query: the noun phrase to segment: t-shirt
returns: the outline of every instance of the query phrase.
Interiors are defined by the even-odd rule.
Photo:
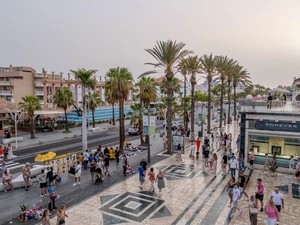
[[[0,155],[3,155],[4,149],[2,148],[0,148]]]
[[[237,201],[240,195],[240,192],[238,188],[233,188],[233,201]]]
[[[139,176],[141,177],[145,177],[144,172],[145,170],[141,167],[140,166],[138,170],[139,172]]]
[[[89,160],[89,156],[88,152],[84,152],[83,154],[84,158],[84,161],[88,161]]]
[[[252,152],[254,151],[250,152],[250,160],[254,160],[254,152]]]
[[[282,205],[281,199],[282,200],[283,199],[283,195],[280,193],[277,194],[274,190],[271,195],[273,196],[273,200],[276,206],[277,205]]]
[[[276,219],[277,218],[276,213],[276,212],[275,208],[274,208],[269,205],[267,205],[266,208],[266,212],[268,216],[268,218],[272,219]]]
[[[1,167],[2,175],[3,177],[5,174],[6,169],[7,171],[7,166],[3,166]]]
[[[205,150],[204,153],[205,158],[208,158],[209,154],[209,151],[207,150]]]
[[[237,160],[235,159],[231,159],[230,162],[230,168],[236,169],[237,167]]]
[[[104,159],[104,164],[105,166],[109,166],[109,158],[107,157],[105,158]]]
[[[200,146],[201,141],[197,139],[196,142],[195,142],[197,147],[199,148]]]
[[[81,173],[81,167],[82,169],[81,164],[77,164],[75,172],[77,173]]]
[[[230,160],[232,157],[232,152],[228,151],[227,154],[228,159]]]
[[[196,147],[197,146],[193,145],[191,147],[191,152],[194,153],[196,148]]]
[[[141,161],[142,167],[145,171],[147,168],[147,162],[145,161]]]
[[[227,155],[223,155],[223,159],[222,157],[223,161],[223,164],[227,164],[227,159],[228,161]]]
[[[246,180],[244,176],[240,176],[241,181],[240,182],[239,187],[242,187],[243,188]]]
[[[43,173],[39,175],[39,182],[42,183],[46,183],[46,174]]]
[[[52,182],[54,180],[54,176],[53,171],[51,171],[51,170],[47,172],[47,176],[45,177],[50,181],[48,182]]]
[[[264,185],[261,183],[259,183],[258,186],[258,190],[260,189],[262,191],[258,191],[257,190],[257,194],[262,195],[264,195]]]

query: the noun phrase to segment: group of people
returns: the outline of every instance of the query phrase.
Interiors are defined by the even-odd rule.
[[[13,155],[13,149],[10,143],[8,145],[3,147],[0,144],[0,157],[3,158],[3,161],[7,161],[11,160],[17,156]]]

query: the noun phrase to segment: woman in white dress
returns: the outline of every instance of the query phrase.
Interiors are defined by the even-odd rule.
[[[8,160],[13,160],[11,159],[18,157],[14,155],[13,154],[13,150],[11,145],[9,142],[8,147]]]

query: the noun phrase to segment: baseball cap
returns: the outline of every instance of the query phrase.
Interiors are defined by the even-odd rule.
[[[28,162],[26,162],[26,165],[30,165],[30,163]]]

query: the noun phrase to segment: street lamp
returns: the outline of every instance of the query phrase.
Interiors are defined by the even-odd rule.
[[[150,148],[150,106],[147,111],[146,107],[143,111],[143,114],[148,113],[148,138],[149,136],[148,141],[148,154],[147,161],[150,165],[151,161]]]

